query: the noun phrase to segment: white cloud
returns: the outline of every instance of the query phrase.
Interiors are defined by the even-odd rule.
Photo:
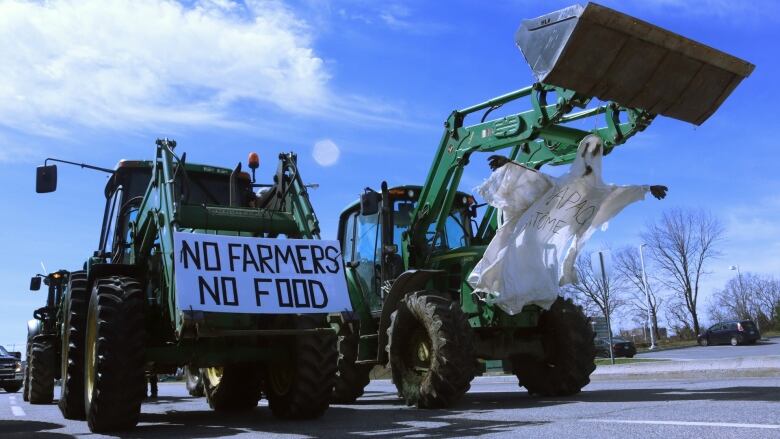
[[[312,152],[312,156],[319,165],[326,167],[334,165],[338,160],[340,156],[340,149],[331,139],[323,139],[315,143]]]
[[[329,94],[327,88],[328,75],[312,47],[307,26],[277,2],[249,2],[245,5],[225,0],[200,1],[188,7],[168,0],[138,0],[131,2],[115,0],[54,0],[46,2],[26,2],[10,0],[0,4],[0,124],[19,131],[49,135],[62,135],[71,123],[89,127],[129,127],[154,124],[221,125],[234,123],[228,115],[230,106],[248,103],[273,106],[293,113],[310,113],[327,104]]]

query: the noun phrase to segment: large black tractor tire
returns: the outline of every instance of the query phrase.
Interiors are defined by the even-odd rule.
[[[223,367],[202,368],[200,373],[206,397],[210,407],[217,411],[228,412],[247,411],[256,408],[261,396],[261,384],[262,372],[260,367],[255,363],[241,363],[227,365]]]
[[[26,354],[25,358],[26,364],[24,372],[23,385],[23,390],[22,388],[23,395],[23,399],[25,402],[29,401],[30,373],[30,369],[31,349],[32,340],[28,338],[26,345]]]
[[[368,384],[370,380],[369,376],[372,366],[366,365],[356,364],[359,339],[358,334],[350,334],[343,336],[339,336],[337,346],[338,353],[337,368],[337,376],[331,402],[341,404],[350,404],[355,402],[364,393],[364,389]]]
[[[112,276],[97,280],[90,299],[86,325],[84,376],[85,411],[89,428],[93,432],[106,432],[129,429],[135,426],[139,419],[141,404],[145,394],[144,348],[145,338],[144,313],[144,293],[140,283],[130,277]]]
[[[577,393],[590,382],[590,375],[595,369],[595,355],[594,334],[589,320],[583,312],[581,307],[574,304],[571,300],[559,297],[548,311],[542,313],[539,323],[545,359],[541,360],[526,356],[517,356],[512,359],[513,372],[518,378],[520,386],[525,387],[530,395],[547,396],[569,396]]]
[[[188,365],[184,367],[184,379],[187,391],[191,396],[196,397],[203,397],[205,394],[202,375],[198,369],[193,369]]]
[[[84,403],[84,335],[89,295],[87,288],[87,277],[85,271],[75,271],[70,274],[68,285],[68,294],[63,305],[63,330],[61,364],[61,374],[62,380],[61,393],[58,405],[65,419],[85,420]]]
[[[266,370],[265,389],[269,403],[269,407],[275,416],[282,419],[312,419],[320,417],[328,408],[335,384],[338,354],[335,335],[325,333],[300,335],[280,340],[281,345],[287,347],[287,355],[269,363]],[[299,329],[314,329],[323,326],[325,322],[323,316],[311,315],[294,316],[294,323],[289,326]]]
[[[31,351],[31,355],[28,359],[29,379],[29,389],[28,396],[30,404],[48,404],[53,401],[55,376],[56,372],[56,357],[54,345],[51,340],[36,340],[32,342]]]
[[[405,297],[391,316],[391,323],[388,329],[388,350],[393,381],[401,398],[410,406],[414,405],[420,408],[443,408],[450,407],[457,403],[468,390],[476,371],[476,362],[473,344],[473,333],[458,303],[442,297],[431,291],[420,291]]]

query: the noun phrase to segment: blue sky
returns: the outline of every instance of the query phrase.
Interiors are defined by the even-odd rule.
[[[28,293],[29,276],[41,271],[41,260],[49,270],[79,267],[97,245],[103,206],[102,191],[106,175],[60,165],[58,191],[44,196],[34,193],[34,168],[49,156],[111,167],[121,158],[151,158],[156,137],[173,137],[191,161],[233,166],[251,150],[261,154],[261,174],[271,175],[278,151],[296,151],[305,180],[321,186],[311,194],[326,238],[334,238],[338,214],[366,186],[378,187],[382,177],[395,184],[423,182],[448,112],[530,84],[534,79],[512,39],[520,21],[569,5],[568,1],[427,2],[311,1],[233,3],[227,0],[172,2],[162,0],[9,2],[0,3],[0,132],[0,193],[4,206],[0,221],[0,276],[3,280],[0,344],[24,343],[25,322],[44,300],[42,292]],[[741,57],[757,65],[754,74],[742,83],[716,114],[700,127],[661,118],[605,160],[605,181],[623,184],[665,183],[671,190],[665,201],[648,200],[630,207],[590,242],[589,247],[638,245],[638,231],[668,206],[701,207],[711,210],[725,224],[728,236],[704,286],[702,312],[709,294],[734,274],[727,267],[738,263],[742,270],[780,276],[780,178],[775,170],[778,155],[773,134],[779,60],[771,46],[779,40],[780,2],[719,1],[647,0],[602,3]],[[463,189],[470,189],[487,176],[487,166],[477,163],[464,178]]]

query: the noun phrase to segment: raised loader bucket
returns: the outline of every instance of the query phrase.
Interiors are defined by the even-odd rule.
[[[585,6],[574,5],[540,17],[524,21],[516,34],[516,41],[536,77],[540,82],[573,90],[582,94],[678,119],[699,125],[712,115],[740,82],[752,72],[754,65],[725,53],[638,19],[594,3],[589,3]]]

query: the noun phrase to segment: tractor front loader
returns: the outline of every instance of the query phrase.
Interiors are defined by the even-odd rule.
[[[114,170],[85,165],[111,174],[105,189],[106,204],[98,247],[81,270],[71,272],[63,303],[64,315],[61,358],[62,392],[59,404],[65,418],[87,420],[91,431],[102,432],[132,428],[138,421],[148,374],[171,373],[183,366],[203,377],[203,388],[209,406],[218,411],[251,410],[264,394],[274,415],[287,419],[317,418],[327,409],[335,378],[336,354],[335,327],[341,311],[350,310],[346,287],[328,286],[328,279],[344,282],[343,267],[338,261],[338,244],[319,240],[319,226],[293,153],[280,154],[276,171],[266,184],[253,181],[259,160],[256,154],[250,154],[251,177],[238,166],[232,169],[190,163],[174,152],[174,140],[157,140],[155,157],[149,161],[120,161]],[[50,192],[56,189],[56,164],[38,167],[37,192]],[[346,307],[334,308],[342,295]],[[316,263],[331,271],[316,271]]]
[[[51,273],[32,277],[30,287],[33,292],[40,289],[42,283],[49,288],[45,306],[37,309],[33,312],[33,319],[29,320],[27,325],[28,331],[26,350],[27,365],[24,376],[23,399],[33,404],[47,404],[53,401],[55,380],[60,378],[59,360],[61,353],[60,335],[62,326],[63,311],[61,305],[65,290],[69,277],[69,272],[65,270],[61,270]]]
[[[509,158],[532,169],[572,163],[580,141],[590,133],[600,136],[607,154],[645,128],[660,114],[697,124],[709,117],[743,78],[749,75],[754,66],[737,58],[599,5],[575,6],[524,22],[517,34],[516,41],[540,82],[452,113],[444,123],[444,131],[424,185],[389,186],[383,181],[379,191],[368,189],[340,215],[339,236],[347,268],[347,280],[354,311],[349,325],[339,334],[339,375],[333,399],[350,403],[362,394],[373,365],[389,365],[399,394],[409,405],[428,408],[452,406],[461,398],[486,360],[499,360],[532,395],[561,396],[576,394],[586,385],[595,366],[594,336],[589,320],[571,300],[559,297],[548,311],[531,304],[513,316],[476,294],[466,280],[495,234],[499,223],[493,206],[480,213],[472,195],[457,191],[463,174],[474,153],[508,150]],[[493,110],[525,99],[530,109],[493,120],[487,117]],[[467,126],[466,117],[482,113],[480,122]],[[595,96],[606,102],[587,106]]]

